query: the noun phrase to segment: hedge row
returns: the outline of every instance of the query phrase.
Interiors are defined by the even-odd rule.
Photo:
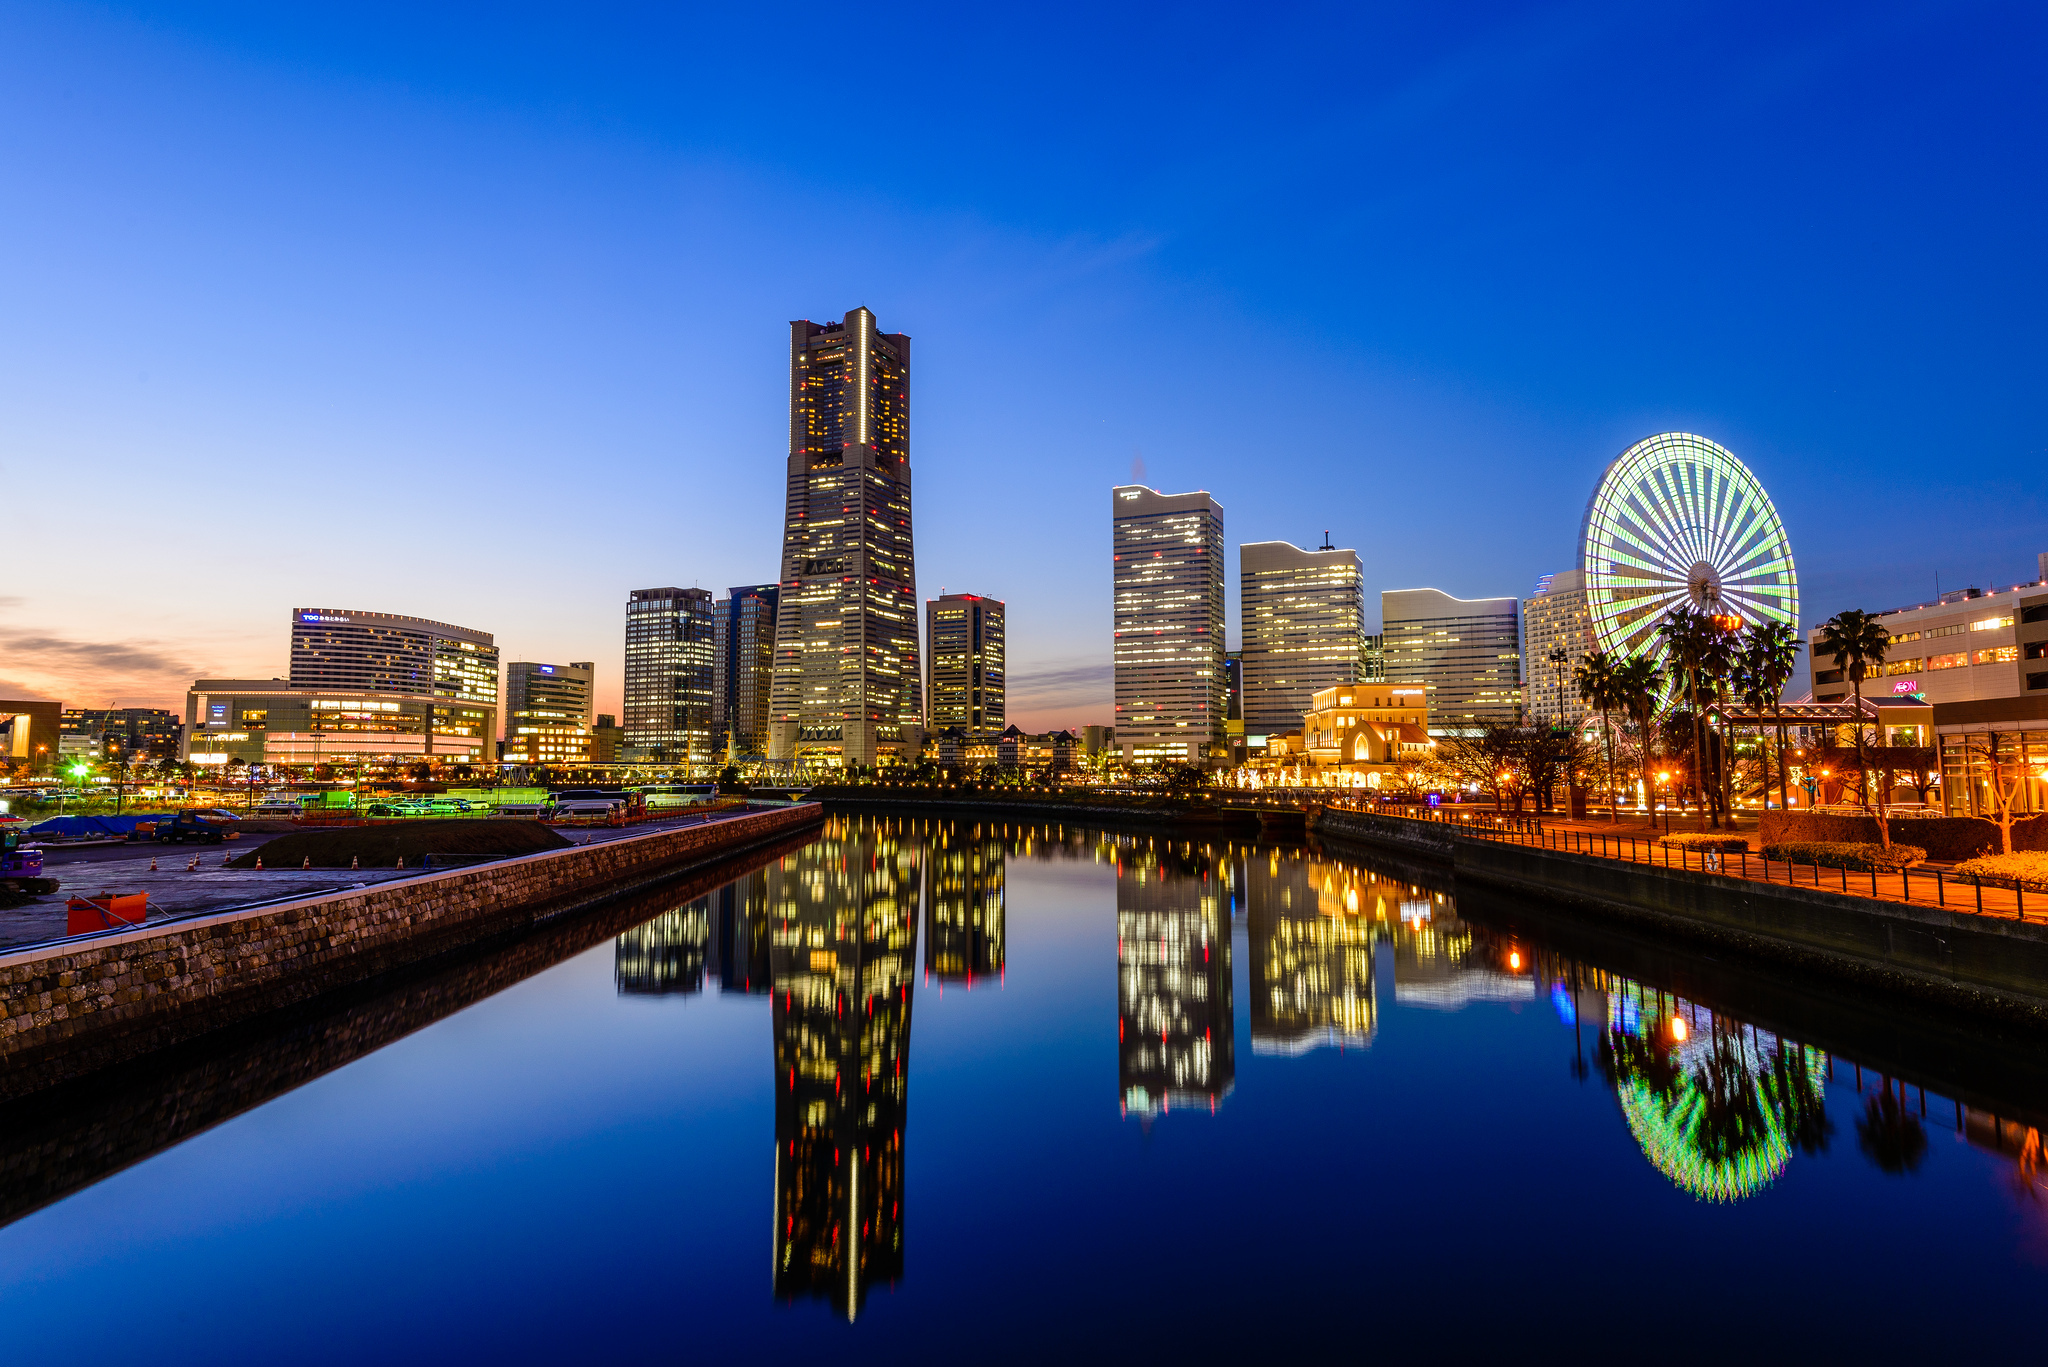
[[[1787,863],[1810,864],[1860,871],[1893,871],[1925,862],[1928,856],[1925,848],[1897,843],[1887,848],[1875,843],[1808,841],[1792,841],[1767,844],[1763,847],[1764,858]]]
[[[2048,853],[2030,851],[1980,856],[1957,865],[1955,875],[1963,881],[1991,886],[2012,887],[2016,884],[2027,890],[2048,892]]]
[[[1693,851],[1743,852],[1748,850],[1748,840],[1745,836],[1710,833],[1679,833],[1660,837],[1657,844],[1665,846]]]
[[[1982,818],[1960,817],[1956,818],[1896,818],[1889,821],[1891,840],[1919,846],[1933,859],[1956,862],[2000,848],[1998,827]],[[1759,829],[1763,843],[1879,843],[1877,824],[1873,817],[1818,815],[1798,811],[1764,813]],[[2012,832],[2015,850],[2048,850],[2048,815],[2016,821]]]

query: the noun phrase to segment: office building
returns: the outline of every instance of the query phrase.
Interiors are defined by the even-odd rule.
[[[1528,723],[1537,726],[1563,725],[1572,729],[1584,725],[1590,709],[1580,700],[1573,673],[1585,656],[1599,650],[1589,611],[1583,571],[1574,569],[1542,577],[1533,596],[1521,602],[1523,641],[1521,653]]]
[[[1362,678],[1363,595],[1362,568],[1354,550],[1327,547],[1306,551],[1282,540],[1245,544],[1240,547],[1240,635],[1243,663],[1243,716],[1248,747],[1260,748],[1267,734],[1298,728],[1314,694],[1324,688],[1357,682]]]
[[[970,737],[1002,731],[1005,724],[1005,604],[1000,600],[969,594],[947,594],[926,603],[926,696],[929,730],[957,728]]]
[[[231,760],[275,766],[354,765],[411,762],[482,764],[493,762],[495,739],[481,719],[464,720],[436,699],[424,694],[335,689],[305,689],[281,680],[200,679],[188,690],[182,759],[201,765],[224,765]],[[469,709],[489,715],[496,709]]]
[[[728,597],[714,602],[713,752],[728,763],[766,757],[779,585],[736,586],[728,590]]]
[[[594,662],[576,662],[565,665],[521,661],[506,666],[505,739],[499,755],[508,764],[588,765],[593,759],[592,733],[594,693]]]
[[[1116,885],[1119,994],[1118,1054],[1121,1113],[1147,1119],[1170,1110],[1215,1110],[1235,1087],[1230,915],[1222,883],[1202,855],[1191,868],[1177,856],[1148,849],[1130,854],[1118,864]]]
[[[176,713],[162,708],[110,708],[106,709],[64,709],[60,717],[61,745],[64,752],[135,762],[150,759],[176,758],[180,750],[182,726]]]
[[[1368,634],[1361,637],[1361,665],[1360,682],[1382,682],[1386,680],[1383,634]]]
[[[299,608],[292,613],[289,678],[290,688],[328,700],[353,697],[428,697],[433,701],[427,715],[429,737],[447,737],[447,746],[428,745],[428,754],[465,753],[464,759],[487,760],[498,731],[500,672],[499,652],[491,634],[416,617],[344,609]]]
[[[53,700],[0,700],[0,760],[19,775],[44,774],[52,771],[61,752],[61,703]]]
[[[771,760],[805,759],[830,765],[861,766],[917,755],[923,732],[908,430],[910,337],[878,332],[873,313],[861,307],[832,324],[791,323],[789,456],[768,754]]]
[[[1486,723],[1517,724],[1521,709],[1521,675],[1519,600],[1513,597],[1463,600],[1434,589],[1426,588],[1383,592],[1382,601],[1385,672],[1389,679],[1418,681],[1427,689],[1431,735],[1474,733]]]
[[[1126,761],[1202,762],[1225,740],[1225,585],[1223,509],[1205,492],[1166,495],[1142,486],[1119,486],[1112,491],[1116,740]]]
[[[660,764],[709,764],[713,756],[714,617],[712,596],[706,589],[663,587],[630,591],[627,609],[624,686],[624,724],[628,760]]]

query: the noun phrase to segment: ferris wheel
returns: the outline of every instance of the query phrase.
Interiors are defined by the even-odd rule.
[[[1711,440],[1685,433],[1663,433],[1635,443],[1609,465],[1587,506],[1582,528],[1580,559],[1590,618],[1599,648],[1618,658],[1663,654],[1655,629],[1670,609],[1685,603],[1748,623],[1774,621],[1798,625],[1797,576],[1783,523],[1760,482],[1735,455]]]

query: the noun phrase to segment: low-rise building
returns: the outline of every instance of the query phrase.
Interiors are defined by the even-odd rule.
[[[625,730],[618,725],[616,714],[597,714],[591,735],[591,763],[598,765],[614,765],[622,762],[625,748]]]
[[[1420,682],[1342,685],[1317,691],[1311,710],[1303,718],[1302,749],[1315,766],[1363,776],[1367,786],[1378,786],[1383,775],[1427,757],[1436,746],[1429,734],[1428,693]]]
[[[499,753],[503,763],[524,765],[547,764],[579,766],[592,763],[591,709],[593,701],[594,662],[573,662],[563,665],[515,660],[506,667],[506,710],[505,741]]]
[[[188,691],[183,759],[202,765],[223,765],[234,759],[254,764],[300,766],[327,763],[359,764],[410,761],[458,764],[487,763],[493,741],[489,728],[493,708],[452,708],[423,694],[357,690],[298,688],[283,680],[201,679]]]
[[[176,713],[164,708],[66,708],[61,716],[62,750],[65,754],[77,753],[106,758],[119,757],[129,761],[174,758],[179,754],[182,727]]]
[[[1972,588],[1946,593],[1936,600],[1874,615],[1891,637],[1881,672],[1864,679],[1864,696],[1892,695],[1917,697],[1936,705],[2024,697],[2048,697],[2048,581],[2048,555],[2043,556],[2041,581],[1987,592]],[[1808,632],[1808,664],[1814,701],[1838,701],[1854,692],[1845,670],[1821,645],[1822,627]]]

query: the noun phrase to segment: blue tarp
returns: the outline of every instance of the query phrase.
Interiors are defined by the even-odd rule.
[[[172,818],[176,813],[130,813],[117,816],[62,816],[47,819],[29,828],[28,836],[58,840],[84,840],[126,838],[139,822]]]

